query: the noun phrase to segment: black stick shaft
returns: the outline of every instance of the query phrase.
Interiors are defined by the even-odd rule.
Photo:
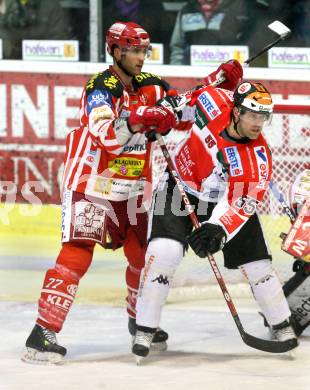
[[[284,37],[281,36],[263,48],[256,54],[249,58],[244,62],[244,64],[248,64],[251,63],[251,62],[262,54],[264,53],[274,46],[284,38]]]

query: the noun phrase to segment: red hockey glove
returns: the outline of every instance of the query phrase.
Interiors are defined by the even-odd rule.
[[[202,258],[206,257],[208,253],[212,254],[222,249],[226,242],[226,234],[221,226],[206,222],[203,222],[200,227],[194,230],[188,238],[188,242],[191,247],[196,254],[197,255]]]
[[[136,125],[142,125],[138,132],[148,132],[154,130],[159,133],[165,133],[172,128],[176,126],[176,119],[174,113],[165,107],[159,106],[152,106],[154,107],[146,106],[140,106],[136,111],[132,111],[128,119],[128,122],[131,128]]]
[[[243,69],[240,63],[236,60],[229,60],[229,61],[220,65],[217,70],[206,77],[204,81],[207,85],[212,83],[219,79],[219,77],[223,76],[225,80],[217,86],[221,88],[227,89],[233,91],[234,91],[237,86],[240,82],[243,76]]]

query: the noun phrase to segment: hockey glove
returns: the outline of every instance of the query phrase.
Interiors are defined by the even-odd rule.
[[[220,65],[217,70],[206,77],[204,81],[207,85],[212,83],[218,80],[222,76],[224,77],[225,81],[216,86],[233,91],[234,91],[239,83],[240,83],[243,76],[243,69],[240,63],[236,60],[229,60],[229,61]]]
[[[132,111],[128,119],[128,123],[131,129],[135,126],[140,125],[136,131],[141,132],[146,132],[155,131],[164,134],[170,129],[176,126],[176,119],[174,113],[170,110],[165,107],[159,106],[140,106],[136,111]]]
[[[185,94],[179,94],[181,95],[171,96],[168,95],[161,99],[156,102],[156,105],[161,106],[166,108],[174,114],[176,115],[179,121],[182,117],[182,110],[186,105],[189,100],[186,96]]]
[[[213,224],[207,222],[203,222],[199,228],[194,230],[188,238],[188,242],[191,247],[196,254],[197,255],[202,258],[206,257],[208,253],[212,254],[222,249],[226,242],[226,234],[221,226]]]
[[[293,264],[292,270],[295,272],[301,272],[305,275],[309,275],[310,273],[310,266],[309,262],[304,261],[301,259],[296,259]]]

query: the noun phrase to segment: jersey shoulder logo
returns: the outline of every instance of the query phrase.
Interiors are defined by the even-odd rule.
[[[140,74],[134,77],[135,81],[139,84],[142,84],[150,82],[155,82],[153,81],[159,82],[161,79],[161,77],[157,75],[151,73],[141,72]]]
[[[198,98],[198,103],[201,108],[206,114],[209,120],[213,120],[221,114],[221,111],[211,95],[206,91],[204,91]]]
[[[111,106],[112,103],[110,93],[109,95],[108,91],[103,90],[95,89],[87,96],[87,103],[89,108],[92,109],[100,106],[107,105]]]
[[[166,91],[170,90],[170,85],[164,80],[159,76],[154,74],[150,73],[141,72],[139,75],[135,76],[133,82],[137,87],[138,88],[144,87],[146,86],[157,85],[161,87]]]
[[[104,89],[108,91],[114,96],[118,98],[122,96],[123,90],[124,89],[121,83],[115,75],[108,69],[106,71],[95,74],[87,83],[85,88],[87,94],[91,93],[94,89],[98,89],[102,90]]]

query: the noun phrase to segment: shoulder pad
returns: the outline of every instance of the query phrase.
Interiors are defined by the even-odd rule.
[[[87,82],[86,87],[86,92],[87,94],[92,92],[93,90],[98,89],[103,89],[107,90],[114,96],[118,98],[122,96],[123,92],[123,88],[124,89],[122,84],[115,75],[112,74],[110,70],[105,70],[107,71],[97,73]]]
[[[141,72],[140,74],[134,77],[134,82],[140,87],[151,85],[157,85],[162,87],[166,91],[170,89],[171,88],[169,84],[159,76],[158,75],[150,74],[152,73]]]

